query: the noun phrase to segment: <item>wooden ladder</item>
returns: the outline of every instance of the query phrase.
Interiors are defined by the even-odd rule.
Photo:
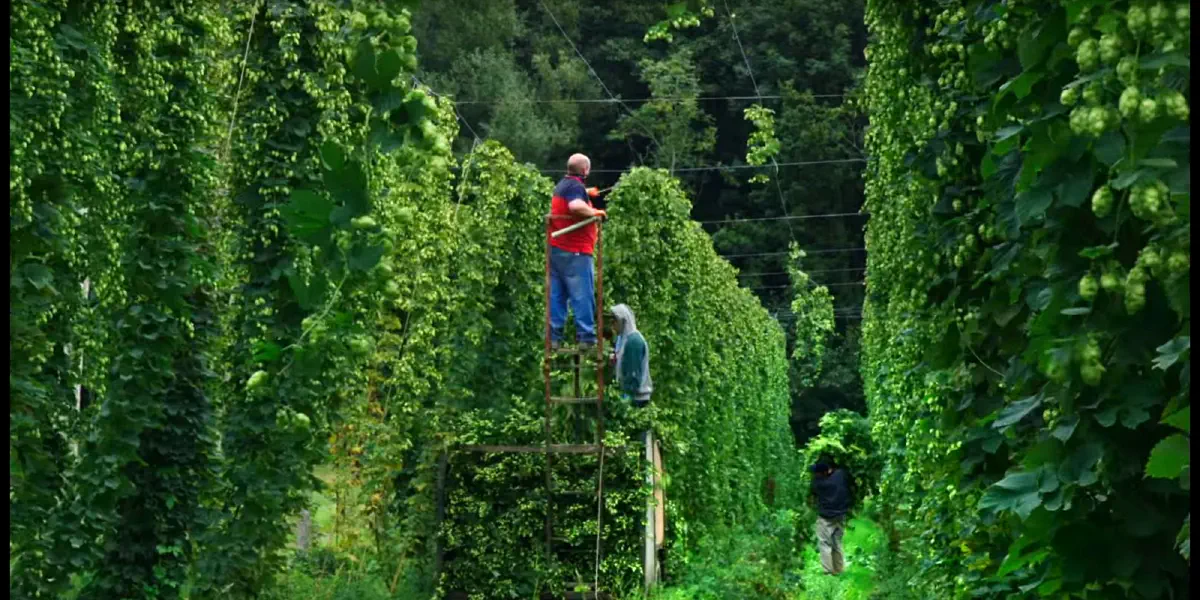
[[[591,591],[593,597],[598,591],[598,574],[601,557],[601,542],[603,507],[603,467],[606,451],[604,445],[604,378],[605,354],[603,292],[602,221],[596,217],[589,218],[552,232],[552,222],[556,219],[574,219],[567,215],[546,215],[545,272],[544,350],[543,369],[545,408],[544,422],[545,440],[546,517],[545,526],[545,553],[548,560],[554,555],[554,520],[555,492],[553,478],[553,462],[555,454],[597,454],[599,463],[595,494],[597,505],[597,534],[595,564],[595,580]],[[586,352],[578,348],[564,344],[558,348],[552,348],[550,332],[551,239],[593,223],[596,227],[597,237],[594,253],[595,259],[595,277],[596,335],[594,372],[596,379],[595,396],[584,396],[582,390],[582,368]],[[596,427],[595,438],[591,444],[553,444],[552,415],[554,405],[594,404],[596,408]],[[551,374],[557,357],[570,357],[573,377],[573,396],[555,396]],[[565,492],[565,494],[578,496],[581,492]]]
[[[554,519],[555,493],[553,481],[553,463],[555,454],[594,454],[598,456],[599,466],[595,492],[597,507],[597,531],[594,580],[588,592],[567,592],[565,597],[571,599],[586,599],[605,598],[607,594],[599,593],[599,567],[602,556],[601,536],[603,523],[603,472],[605,456],[616,449],[604,447],[604,371],[605,363],[603,292],[602,236],[601,220],[597,217],[586,218],[554,232],[550,224],[557,219],[577,219],[569,215],[546,215],[544,300],[544,347],[543,370],[545,407],[544,412],[544,444],[539,446],[478,444],[460,446],[458,450],[491,453],[541,453],[545,455],[546,514],[545,527],[545,557],[550,561],[554,555]],[[596,388],[595,396],[584,396],[582,390],[582,370],[585,354],[579,347],[565,345],[552,349],[550,335],[550,260],[552,239],[583,227],[594,222],[597,228],[597,237],[595,249],[596,342],[594,349]],[[596,408],[596,433],[592,443],[554,444],[552,436],[553,407],[563,405],[579,405],[594,404]],[[552,376],[556,358],[569,358],[573,374],[573,396],[554,395]],[[438,515],[439,528],[443,518],[445,463],[444,458],[439,469],[439,492]],[[566,496],[592,495],[588,490],[566,490],[558,494]],[[441,552],[439,548],[436,572],[441,570]]]

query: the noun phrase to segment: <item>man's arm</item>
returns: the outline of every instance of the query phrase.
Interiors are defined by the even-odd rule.
[[[566,198],[568,202],[568,210],[574,216],[582,218],[587,218],[595,216],[606,216],[605,211],[595,209],[587,202],[588,191],[581,185],[576,188],[569,191]]]
[[[606,211],[595,209],[588,205],[587,201],[575,199],[569,201],[568,208],[570,212],[574,217],[587,218],[595,216],[606,216]]]

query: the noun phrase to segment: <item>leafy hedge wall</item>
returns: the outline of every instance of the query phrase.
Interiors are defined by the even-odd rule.
[[[1012,595],[1161,598],[1187,596],[1189,541],[1189,336],[1190,189],[1188,148],[1189,8],[1185,2],[1051,2],[869,3],[868,100],[870,117],[868,187],[870,266],[864,328],[864,376],[875,439],[885,457],[880,498],[919,597],[996,597]]]
[[[621,451],[604,463],[605,499],[601,585],[607,589],[636,588],[641,577],[642,516],[646,499],[641,470],[641,432],[652,425],[663,443],[669,538],[679,557],[702,536],[754,524],[765,515],[765,480],[777,478],[781,504],[794,500],[794,455],[788,421],[787,367],[781,330],[747,290],[738,289],[734,270],[714,253],[708,236],[689,218],[690,204],[676,181],[660,171],[637,169],[624,176],[608,200],[613,217],[605,226],[603,240],[605,304],[629,303],[650,346],[655,391],[650,409],[635,412],[610,385],[606,402],[606,444]],[[555,460],[555,533],[561,554],[554,564],[545,564],[541,552],[546,504],[542,494],[544,459],[535,455],[482,455],[455,452],[449,466],[444,590],[487,591],[494,597],[523,597],[540,586],[561,591],[566,583],[592,583],[595,547],[595,457],[562,457]],[[479,191],[462,205],[471,227],[492,227],[492,232],[473,234],[473,243],[516,244],[525,249],[493,267],[494,279],[480,283],[490,290],[525,293],[530,299],[501,313],[496,306],[476,327],[495,327],[513,318],[528,325],[495,333],[489,347],[463,354],[477,362],[461,366],[460,376],[494,381],[475,403],[458,400],[469,409],[455,414],[455,438],[462,443],[541,444],[543,437],[540,377],[541,283],[543,214],[550,183],[527,167],[515,167],[509,154],[488,143],[464,161],[463,173],[482,179]],[[587,442],[596,428],[591,406],[555,409],[553,424],[556,443]],[[572,394],[566,361],[556,366],[555,393]],[[584,395],[590,393],[590,368],[584,367]],[[482,249],[464,251],[482,256],[490,254]]]
[[[612,218],[605,229],[605,304],[626,303],[634,310],[639,328],[649,343],[655,391],[648,414],[663,445],[663,458],[670,482],[667,492],[668,527],[679,549],[691,547],[694,539],[728,526],[750,525],[765,513],[764,487],[769,477],[778,480],[775,503],[787,506],[798,498],[794,483],[795,454],[788,421],[790,401],[783,329],[764,310],[750,291],[737,287],[736,270],[717,255],[707,234],[689,218],[691,203],[678,184],[663,171],[637,168],[624,175],[609,198]]]
[[[272,0],[250,4],[144,2],[122,6],[19,2],[13,6],[10,304],[12,589],[23,597],[55,597],[76,586],[84,597],[258,597],[271,587],[288,560],[289,523],[321,485],[312,468],[330,460],[344,476],[329,490],[338,500],[336,543],[346,556],[362,556],[395,594],[462,588],[514,594],[588,578],[589,555],[545,566],[528,544],[541,541],[540,459],[456,454],[450,463],[446,579],[433,582],[438,456],[459,443],[541,443],[542,220],[551,183],[494,143],[485,143],[455,166],[446,139],[454,134],[453,107],[414,86],[415,50],[407,10],[371,1]],[[633,305],[654,353],[655,405],[639,416],[610,396],[607,445],[620,449],[653,422],[666,446],[672,538],[679,549],[722,527],[751,523],[764,514],[764,480],[774,476],[787,502],[792,464],[783,333],[713,250],[677,183],[663,173],[639,170],[626,177],[611,199],[606,299]],[[606,460],[605,558],[600,573],[607,588],[640,579],[642,479],[637,451]],[[595,502],[585,493],[561,505],[560,533],[585,551],[594,539]],[[589,492],[597,463],[585,458],[555,462],[558,488]],[[580,406],[554,415],[562,441],[586,441],[595,424]],[[98,395],[93,405],[74,409],[77,383]]]
[[[800,454],[801,469],[799,476],[801,488],[806,490],[810,489],[812,478],[810,467],[823,459],[831,460],[850,475],[853,481],[853,512],[873,504],[878,488],[879,477],[883,461],[882,456],[873,445],[869,420],[858,413],[845,409],[840,409],[824,413],[819,422],[820,432],[807,442]],[[816,514],[806,513],[805,524],[810,526]]]

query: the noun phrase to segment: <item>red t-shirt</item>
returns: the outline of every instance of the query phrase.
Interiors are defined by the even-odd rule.
[[[569,202],[576,200],[585,201],[590,208],[592,204],[582,180],[578,177],[568,175],[561,180],[554,189],[551,207],[551,215],[570,215]],[[593,254],[597,236],[595,223],[591,223],[581,228],[565,234],[557,238],[551,238],[551,245],[564,251],[588,254]],[[565,228],[584,219],[574,217],[569,219],[550,219],[550,232]]]

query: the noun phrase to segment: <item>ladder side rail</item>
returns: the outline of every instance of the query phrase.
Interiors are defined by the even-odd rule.
[[[603,268],[603,232],[602,221],[596,221],[597,236],[595,253],[596,263],[596,277],[595,284],[596,302],[597,360],[595,369],[597,381],[597,443],[599,447],[599,469],[597,481],[597,529],[594,592],[599,594],[599,571],[602,558],[602,518],[604,502],[603,497],[603,478],[605,453],[604,438],[604,373],[605,369],[604,340]]]
[[[553,457],[550,448],[552,442],[551,427],[552,406],[551,401],[551,375],[550,371],[551,355],[550,298],[551,276],[550,268],[551,248],[551,228],[553,216],[548,214],[546,222],[544,293],[544,353],[543,368],[545,405],[544,412],[545,452],[546,464],[545,468],[546,500],[545,542],[546,561],[550,561],[552,557],[552,538],[553,524],[552,519],[553,490],[552,473]]]

